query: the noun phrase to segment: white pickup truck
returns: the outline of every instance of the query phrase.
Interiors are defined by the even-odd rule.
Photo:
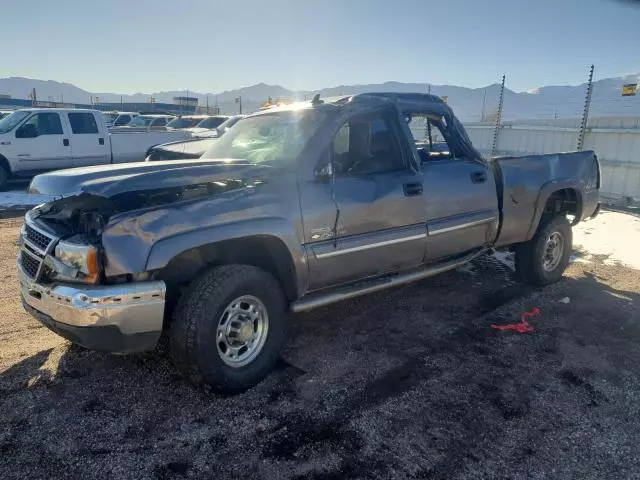
[[[0,120],[0,189],[5,187],[9,179],[32,176],[42,172],[82,166],[143,161],[151,147],[172,141],[185,140],[191,136],[190,132],[179,130],[165,131],[167,130],[130,131],[118,129],[112,132],[108,131],[100,111],[85,109],[41,109],[36,108],[18,110]]]

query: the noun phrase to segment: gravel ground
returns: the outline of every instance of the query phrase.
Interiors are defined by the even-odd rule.
[[[429,280],[293,317],[291,340],[276,371],[254,389],[233,397],[217,396],[189,386],[176,374],[164,352],[120,357],[75,348],[31,319],[20,307],[14,261],[20,219],[3,218],[0,225],[0,478],[263,478],[286,479],[405,478],[640,478],[640,330],[639,323],[640,276],[638,271],[597,261],[572,263],[563,282],[540,290],[516,283],[508,266],[489,257],[462,269]],[[537,306],[542,314],[530,320],[536,331],[528,334],[493,330],[489,325],[517,322],[521,312]]]

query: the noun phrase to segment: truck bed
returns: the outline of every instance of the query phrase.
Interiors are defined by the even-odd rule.
[[[597,158],[593,151],[577,152],[522,156],[497,157],[490,160],[497,186],[501,219],[501,225],[496,247],[514,244],[529,240],[534,234],[540,219],[547,205],[547,201],[554,192],[563,192],[567,202],[575,202],[575,223],[593,215],[598,207],[598,190],[600,186],[600,170]]]

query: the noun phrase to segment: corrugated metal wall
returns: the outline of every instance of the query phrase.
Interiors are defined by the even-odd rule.
[[[589,119],[584,145],[584,150],[594,150],[601,162],[603,182],[601,191],[604,198],[613,203],[626,204],[640,203],[640,117],[602,117]],[[553,120],[540,120],[520,121],[502,124],[498,139],[498,155],[514,155],[537,154],[572,151],[576,149],[578,134],[579,119],[557,119]],[[483,123],[466,123],[465,127],[475,146],[484,154],[490,153],[495,125]]]

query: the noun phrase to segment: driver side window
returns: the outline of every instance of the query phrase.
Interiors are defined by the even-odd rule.
[[[21,127],[24,130],[30,129],[38,135],[36,136],[47,135],[63,135],[62,127],[59,115],[58,113],[38,113],[31,116]]]
[[[335,136],[332,143],[333,153],[332,157],[336,175],[355,174],[373,174],[401,170],[406,168],[405,161],[397,141],[393,127],[388,120],[379,114],[356,117],[350,120],[341,127]]]

